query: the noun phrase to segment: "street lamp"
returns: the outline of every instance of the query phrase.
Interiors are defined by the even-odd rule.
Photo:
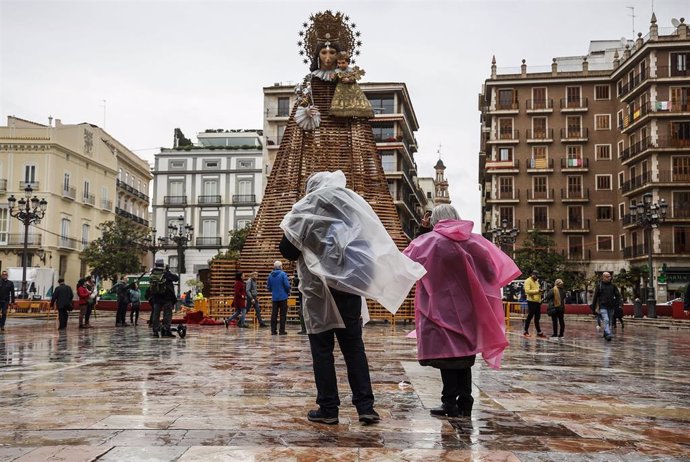
[[[173,241],[177,247],[178,263],[178,272],[180,275],[186,272],[184,257],[184,251],[188,244],[192,240],[193,230],[194,230],[193,226],[184,224],[184,216],[180,215],[178,219],[179,225],[172,223],[168,226],[168,231],[169,231],[167,239]],[[180,287],[181,281],[179,281],[177,295],[179,300],[180,294]]]
[[[26,275],[28,261],[28,229],[30,224],[38,223],[44,217],[48,202],[44,199],[39,199],[34,195],[32,198],[33,189],[28,184],[24,190],[25,196],[18,200],[12,195],[8,198],[8,202],[10,210],[10,215],[23,223],[24,227],[24,235],[22,259],[22,282],[21,291],[18,298],[28,299]]]
[[[649,318],[656,318],[656,302],[653,281],[652,250],[652,230],[665,220],[668,205],[662,197],[658,203],[653,203],[653,196],[651,192],[643,194],[643,201],[634,205],[630,204],[630,215],[633,222],[644,228],[645,238],[645,242],[647,245],[648,269],[647,290],[647,314]]]
[[[504,218],[501,222],[501,227],[490,230],[491,235],[492,234],[494,243],[499,247],[506,253],[504,246],[511,245],[515,243],[519,230],[515,228],[508,228],[508,220]]]
[[[148,251],[152,251],[153,262],[155,267],[156,254],[158,250],[165,246],[167,242],[167,238],[164,236],[156,237],[157,230],[155,228],[151,228],[148,236],[143,239],[144,245]]]

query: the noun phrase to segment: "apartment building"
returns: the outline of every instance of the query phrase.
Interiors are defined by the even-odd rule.
[[[419,127],[406,85],[402,83],[390,83],[368,82],[359,84],[374,108],[375,116],[371,122],[378,150],[389,189],[394,200],[403,229],[408,238],[413,237],[426,205],[426,197],[417,181],[417,167],[414,156],[417,151],[417,143],[415,133]],[[287,123],[295,102],[294,85],[277,83],[272,86],[264,87],[264,178],[268,175],[275,159]]]
[[[243,228],[251,223],[258,209],[263,193],[262,130],[208,130],[197,135],[198,143],[182,145],[166,149],[155,155],[153,206],[152,223],[159,237],[168,235],[170,225],[179,227],[180,223],[194,228],[192,239],[184,253],[186,272],[195,274],[208,268],[208,261],[229,244],[229,231]],[[157,254],[157,258],[163,258],[173,271],[179,271],[177,248],[168,245]]]
[[[503,219],[521,231],[517,244],[535,229],[552,237],[563,254],[572,262],[579,262],[588,274],[597,271],[615,271],[646,262],[648,246],[652,247],[655,275],[662,267],[667,273],[668,287],[659,286],[661,300],[665,291],[676,292],[690,280],[690,112],[688,97],[690,90],[690,34],[683,20],[673,27],[661,28],[653,15],[647,36],[640,33],[635,41],[592,41],[587,56],[555,58],[550,68],[530,70],[523,59],[520,69],[503,71],[498,69],[493,58],[490,78],[485,81],[479,103],[482,118],[479,178],[482,191],[483,222],[486,231],[498,227]],[[655,202],[663,199],[670,205],[666,221],[651,233],[651,242],[645,242],[643,229],[634,222],[629,211],[650,191]]]
[[[71,284],[75,284],[79,277],[87,273],[88,269],[79,254],[89,243],[101,235],[95,227],[104,221],[115,219],[116,210],[113,206],[113,199],[118,197],[118,166],[125,162],[137,166],[130,171],[143,181],[140,188],[147,191],[148,165],[104,130],[90,123],[64,124],[58,119],[52,120],[46,125],[10,116],[6,126],[0,127],[0,238],[0,259],[2,267],[21,266],[24,238],[24,225],[9,215],[7,198],[12,195],[19,199],[25,196],[25,188],[30,185],[33,195],[48,202],[45,215],[41,222],[29,227],[27,267],[51,267]],[[147,204],[133,209],[136,217],[147,217]]]

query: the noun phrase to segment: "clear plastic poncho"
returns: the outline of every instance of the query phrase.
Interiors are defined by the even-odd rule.
[[[312,175],[307,182],[307,194],[293,206],[280,225],[288,240],[303,253],[296,264],[300,280],[299,288],[303,295],[305,325],[308,333],[318,333],[335,328],[345,327],[329,288],[375,300],[394,314],[406,297],[414,283],[427,272],[422,265],[414,262],[401,253],[370,205],[359,195],[346,187],[345,174],[339,170],[335,172],[319,172]],[[363,299],[362,317],[365,324],[369,319],[366,304]]]

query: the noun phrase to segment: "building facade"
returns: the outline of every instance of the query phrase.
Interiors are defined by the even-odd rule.
[[[419,127],[406,85],[402,83],[380,83],[367,82],[359,84],[372,105],[376,116],[370,120],[388,186],[395,203],[404,233],[411,239],[414,235],[426,205],[426,196],[417,182],[417,167],[414,156],[417,151],[417,144],[415,133]],[[294,86],[277,83],[272,86],[264,88],[264,132],[265,136],[264,155],[264,176],[268,175],[275,159],[286,126],[295,101]]]
[[[115,219],[116,209],[113,202],[118,196],[118,167],[124,159],[137,165],[137,173],[143,182],[149,177],[148,165],[102,129],[92,124],[64,124],[58,119],[46,125],[10,116],[6,126],[0,128],[0,259],[2,267],[21,266],[24,237],[24,224],[9,215],[7,199],[12,194],[18,199],[25,196],[25,186],[31,186],[33,195],[48,202],[46,212],[41,222],[29,227],[27,267],[51,267],[72,286],[88,269],[79,254],[90,242],[100,236],[97,227],[101,222]],[[147,204],[137,210],[137,216],[147,216]],[[147,191],[147,181],[140,188]]]
[[[243,228],[252,222],[262,197],[264,185],[261,130],[241,130],[233,131],[209,130],[197,135],[198,143],[166,149],[155,155],[153,206],[152,223],[159,237],[168,235],[170,225],[177,226],[181,224],[194,227],[193,236],[184,253],[186,273],[193,274],[208,268],[208,261],[229,245],[229,231]],[[179,263],[177,249],[172,247],[165,247],[157,254],[157,258],[163,258],[173,271],[177,272]]]
[[[563,254],[572,262],[580,263],[584,272],[614,271],[646,263],[648,246],[652,247],[655,275],[663,267],[668,274],[675,274],[667,286],[659,286],[659,298],[663,299],[665,290],[676,292],[690,280],[690,112],[688,104],[690,80],[687,64],[690,59],[690,39],[687,25],[682,22],[676,27],[660,29],[653,15],[648,35],[633,41],[592,41],[587,57],[555,58],[550,68],[529,73],[525,60],[518,71],[499,72],[494,57],[490,78],[486,80],[479,101],[482,120],[479,174],[485,231],[497,228],[503,219],[521,231],[518,242],[535,229],[552,237]],[[642,201],[642,194],[652,192],[654,203],[663,199],[670,205],[666,221],[652,232],[651,242],[645,242],[643,230],[631,219],[630,208]]]

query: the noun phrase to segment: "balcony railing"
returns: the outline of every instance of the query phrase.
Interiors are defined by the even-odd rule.
[[[527,200],[554,200],[554,189],[541,190],[527,189]]]
[[[509,190],[503,191],[499,190],[497,199],[500,200],[519,200],[519,190],[511,189],[513,190]]]
[[[61,248],[70,249],[74,250],[81,249],[81,241],[73,238],[62,236],[58,236],[58,247]]]
[[[562,158],[561,161],[561,170],[574,169],[585,169],[589,168],[589,158],[572,158],[568,159]]]
[[[623,97],[636,88],[636,87],[649,78],[649,74],[650,72],[649,68],[644,68],[642,71],[635,74],[623,85],[619,88],[619,92],[618,96]]]
[[[489,161],[485,163],[485,170],[508,170],[519,169],[519,159],[516,159],[508,161]]]
[[[665,137],[660,137],[657,141],[656,147],[661,148],[690,148],[690,138]]]
[[[496,110],[519,110],[519,103],[518,101],[510,102],[505,102],[497,101],[496,106]]]
[[[563,219],[561,222],[561,228],[565,233],[565,231],[576,232],[589,232],[590,228],[590,219],[581,220],[573,220],[571,219],[567,220]]]
[[[528,159],[527,169],[537,171],[533,173],[538,173],[538,171],[543,170],[553,170],[554,162],[553,158],[547,159]]]
[[[687,243],[681,242],[661,242],[658,251],[656,248],[652,248],[652,255],[686,255],[690,254],[690,247]],[[633,246],[625,247],[623,251],[624,258],[646,258],[648,255],[648,246],[646,243]]]
[[[498,131],[497,136],[493,141],[498,141],[502,140],[507,141],[519,141],[520,137],[519,136],[519,130],[509,130],[503,129]]]
[[[527,111],[546,110],[553,110],[553,99],[531,99],[526,101],[526,107]]]
[[[678,206],[673,206],[672,211],[671,217],[674,218],[680,218],[684,219],[686,218],[690,218],[690,208]]]
[[[553,140],[553,129],[527,129],[526,132],[526,136],[527,142],[537,142],[541,141],[544,142],[548,141],[549,142]]]
[[[641,174],[631,179],[624,182],[621,189],[623,193],[625,193],[638,188],[651,182],[652,180],[652,175],[651,171],[646,171]]]
[[[247,194],[245,195],[234,195],[232,196],[232,200],[233,204],[252,204],[256,203],[256,195],[254,194]]]
[[[588,98],[560,98],[560,106],[562,110],[588,110]]]
[[[76,188],[74,187],[67,186],[63,186],[62,192],[62,196],[73,200],[76,198]]]
[[[5,192],[7,191],[7,179],[0,179],[0,192],[4,193]]]
[[[555,230],[555,219],[545,220],[537,220],[527,219],[527,230],[553,231]]]
[[[91,194],[85,194],[83,197],[83,202],[88,205],[94,206],[95,204],[95,195]]]
[[[623,122],[623,126],[619,126],[619,129],[626,130],[632,126],[650,112],[652,111],[652,106],[650,102],[647,102],[638,108],[630,108],[627,113],[624,117]]]
[[[24,233],[19,233],[15,234],[8,234],[7,246],[23,246],[24,242]],[[27,245],[30,247],[39,247],[41,244],[41,234],[33,234],[29,233],[27,237]]]
[[[173,196],[164,196],[164,205],[167,206],[186,206],[187,204],[187,197],[185,196],[179,196],[175,195]]]
[[[589,188],[584,189],[582,188],[570,188],[566,189],[561,189],[561,200],[589,200]]]
[[[195,242],[197,247],[220,247],[222,238],[220,237],[197,237]]]
[[[646,150],[652,146],[651,137],[648,136],[639,141],[625,149],[621,153],[621,160],[624,161]]]
[[[198,204],[201,205],[220,205],[221,203],[221,196],[219,195],[202,195],[198,196]]]
[[[38,191],[39,189],[40,183],[37,181],[20,181],[19,184],[19,189],[23,191],[27,186],[31,186],[31,187],[34,191]]]
[[[103,199],[101,199],[101,208],[105,210],[112,210],[113,204],[111,200]]]
[[[588,128],[584,127],[578,128],[561,128],[560,132],[560,136],[562,140],[569,141],[581,140],[586,141],[588,138]]]
[[[561,250],[561,255],[566,256],[567,260],[574,261],[590,261],[592,254],[591,249],[584,250],[583,248],[579,247],[568,248],[567,254],[565,249]]]

